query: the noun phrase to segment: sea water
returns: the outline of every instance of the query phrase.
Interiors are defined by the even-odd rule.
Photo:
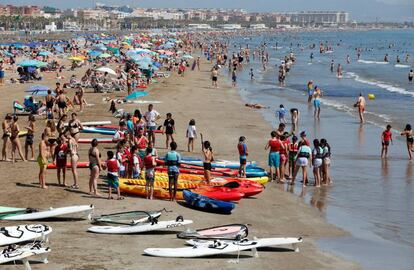
[[[239,46],[246,47],[248,43],[251,50],[266,42],[270,60],[265,72],[258,57],[249,63],[244,63],[243,68],[238,71],[238,87],[243,98],[249,103],[258,103],[271,107],[262,111],[264,118],[274,126],[278,124],[275,117],[275,112],[281,103],[288,109],[296,106],[301,112],[300,130],[306,130],[310,139],[326,137],[331,144],[333,151],[331,172],[335,185],[318,189],[311,187],[302,188],[299,181],[295,187],[278,187],[302,197],[305,202],[319,209],[326,217],[328,221],[351,232],[352,236],[336,239],[322,239],[319,244],[322,248],[358,262],[366,269],[413,269],[414,261],[414,218],[413,177],[414,163],[407,160],[407,152],[404,138],[398,136],[398,132],[404,129],[406,123],[414,124],[414,85],[408,83],[408,72],[413,67],[414,45],[414,30],[375,30],[369,31],[293,33],[285,33],[247,38],[236,38],[231,41],[229,54],[238,51]],[[321,121],[314,120],[312,104],[307,104],[306,83],[310,80],[323,90]],[[381,143],[379,138],[386,124],[391,124],[394,129],[395,144],[390,147],[390,157],[386,160],[380,160]],[[292,51],[298,59],[287,76],[285,86],[279,86],[277,80],[278,72],[277,65],[281,65],[281,59]],[[375,95],[375,100],[367,100],[366,115],[368,123],[361,126],[354,106],[359,93]],[[319,54],[319,46],[321,42],[332,46],[332,52]],[[337,79],[336,69],[338,62],[343,66],[343,78]],[[252,67],[256,78],[252,82],[248,74]],[[362,48],[361,56],[358,62],[355,48]],[[334,73],[329,70],[332,58],[335,63]],[[388,54],[389,62],[383,62],[385,54]],[[405,62],[406,53],[410,55],[409,61]],[[351,59],[351,63],[346,63],[347,54]],[[308,47],[312,44],[316,44],[315,50]],[[313,60],[309,59],[312,51],[314,56]],[[401,62],[395,62],[398,54]]]

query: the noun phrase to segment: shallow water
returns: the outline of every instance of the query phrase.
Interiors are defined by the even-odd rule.
[[[404,67],[395,67],[395,58],[398,53],[403,61],[402,52],[409,52],[413,57],[414,31],[398,31],[349,32],[343,33],[303,33],[294,36],[295,43],[309,44],[310,42],[318,44],[322,40],[335,45],[340,39],[344,41],[340,47],[335,47],[332,54],[319,56],[319,52],[314,52],[315,58],[312,64],[308,64],[310,51],[306,49],[297,53],[297,61],[287,78],[286,87],[281,88],[276,84],[277,69],[272,67],[265,72],[261,71],[261,64],[255,60],[238,73],[239,90],[246,102],[260,103],[272,107],[261,111],[266,120],[276,125],[274,112],[281,103],[288,109],[296,106],[301,112],[300,130],[306,130],[310,139],[326,137],[333,149],[332,166],[331,170],[334,186],[317,189],[310,187],[303,189],[298,183],[295,187],[280,187],[288,191],[303,197],[304,201],[317,208],[325,215],[328,221],[352,233],[352,236],[338,239],[324,239],[320,241],[321,247],[358,262],[366,269],[411,269],[414,264],[414,199],[412,195],[414,191],[414,162],[407,161],[407,152],[404,138],[396,137],[394,144],[390,148],[389,158],[382,161],[379,156],[381,148],[380,137],[384,124],[389,123],[401,130],[404,124],[414,119],[414,87],[408,83],[407,76],[408,70]],[[315,121],[313,117],[313,108],[307,104],[306,82],[311,79],[325,92],[320,121]],[[374,48],[372,52],[363,52],[361,57],[365,62],[353,60],[349,65],[344,64],[344,78],[339,80],[328,70],[331,58],[344,60],[348,53],[354,58],[353,48],[358,47]],[[361,90],[365,93],[375,93],[376,101],[369,101],[367,106],[369,123],[361,126],[352,105]],[[248,41],[251,48],[266,39],[269,45],[278,41],[278,46],[289,47],[292,36],[285,34],[277,37],[255,38]],[[271,61],[269,66],[274,66],[288,51],[273,51],[269,50]],[[256,80],[252,82],[248,76],[249,68],[254,68]],[[391,63],[383,65],[382,60],[386,52],[390,55]],[[236,40],[235,43],[245,44],[247,40]],[[396,44],[392,49],[387,49],[390,43]]]

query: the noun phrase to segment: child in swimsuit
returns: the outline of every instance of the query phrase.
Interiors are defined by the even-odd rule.
[[[410,152],[414,152],[414,140],[412,128],[410,124],[407,124],[404,130],[401,134],[401,136],[406,136],[407,150],[408,150],[409,160],[413,159],[412,158],[412,153]]]
[[[391,141],[392,144],[392,138],[391,125],[387,125],[386,128],[386,130],[384,130],[381,136],[382,146],[381,154],[381,158],[385,158],[387,157],[388,149]]]

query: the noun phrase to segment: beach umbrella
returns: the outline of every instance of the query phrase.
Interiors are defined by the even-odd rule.
[[[111,57],[111,55],[107,53],[102,53],[104,54],[101,54],[97,57],[102,58],[107,58]]]
[[[38,55],[41,56],[48,56],[52,54],[51,52],[47,51],[41,51],[41,53],[40,51]]]
[[[107,73],[112,75],[117,76],[117,73],[112,69],[108,67],[99,67],[101,68],[97,68],[96,71],[103,72],[103,73],[107,72]]]
[[[129,95],[126,98],[125,96],[125,100],[131,100],[136,99],[140,97],[143,97],[148,95],[148,93],[143,91],[136,91],[138,92],[134,92]]]
[[[75,61],[81,61],[85,60],[85,57],[79,56],[72,56],[67,58],[70,60]]]
[[[50,89],[48,86],[40,85],[32,85],[34,86],[30,86],[27,90],[24,91],[27,92],[32,92],[47,91]]]
[[[98,45],[94,45],[93,48],[97,49],[95,50],[106,51],[107,49],[107,47],[105,45],[101,44],[96,44]]]
[[[17,65],[24,67],[43,67],[47,66],[47,63],[35,60],[25,60],[21,62]]]
[[[88,54],[92,57],[96,57],[102,54],[101,53],[101,52],[96,51],[92,50],[93,51],[89,51]]]
[[[185,59],[193,59],[194,57],[190,55],[186,54],[187,55],[184,55],[180,58]]]

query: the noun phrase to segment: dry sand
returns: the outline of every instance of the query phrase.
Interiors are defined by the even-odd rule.
[[[267,185],[266,190],[255,198],[241,200],[231,215],[218,215],[196,211],[171,202],[157,200],[151,201],[135,197],[128,197],[123,201],[114,201],[92,198],[85,193],[66,190],[55,185],[56,181],[55,171],[51,170],[47,173],[48,191],[37,188],[38,165],[33,162],[19,162],[15,164],[0,161],[0,204],[5,206],[46,208],[82,204],[94,204],[96,214],[136,210],[154,210],[166,208],[175,212],[162,215],[162,219],[174,219],[178,214],[194,221],[193,228],[198,228],[231,223],[243,223],[250,224],[250,236],[265,237],[287,236],[291,237],[302,236],[304,240],[299,253],[277,249],[267,249],[259,252],[261,258],[252,258],[247,251],[237,265],[228,262],[233,256],[214,258],[190,259],[163,259],[141,255],[146,247],[183,247],[183,241],[176,238],[173,232],[138,235],[98,235],[85,232],[89,225],[88,221],[58,222],[42,222],[53,227],[50,244],[52,251],[49,257],[49,265],[34,264],[32,269],[206,269],[359,269],[358,265],[343,260],[320,250],[314,244],[319,237],[336,237],[347,233],[325,222],[321,213],[307,205],[299,198],[283,191],[281,186],[274,183]],[[267,152],[263,149],[272,128],[257,111],[245,107],[235,88],[230,88],[223,78],[219,79],[220,89],[213,89],[210,85],[209,64],[203,63],[201,71],[188,72],[184,78],[175,75],[151,87],[147,100],[158,100],[164,103],[154,105],[164,118],[167,112],[171,112],[176,122],[176,139],[181,153],[185,155],[186,144],[185,131],[190,118],[195,118],[198,131],[203,133],[206,140],[210,140],[216,157],[235,160],[238,156],[236,145],[239,136],[243,135],[247,137],[251,160],[255,160],[261,165],[265,166],[267,161]],[[88,108],[80,116],[81,121],[108,120],[118,123],[107,111],[110,106],[102,101],[103,94],[93,94],[89,88],[86,95],[87,101],[96,105]],[[11,112],[13,99],[23,100],[24,91],[30,84],[1,86],[0,115]],[[81,191],[88,191],[88,169],[80,169],[80,181]],[[131,112],[138,108],[145,112],[147,105],[126,104],[119,107]],[[157,148],[160,154],[165,153],[163,136],[157,135]],[[42,83],[53,87],[55,82],[54,73],[49,73]],[[38,117],[36,144],[44,126],[44,121]],[[86,161],[88,145],[81,145],[81,161]],[[200,156],[200,140],[196,140],[197,150],[191,156]],[[19,222],[1,222],[2,226],[17,225]],[[21,117],[20,127],[24,127],[27,117]],[[72,184],[72,173],[68,172],[67,183]],[[100,145],[101,152],[105,153],[109,145]],[[15,266],[10,265],[1,269],[19,269]],[[75,72],[80,76],[85,70],[80,69]],[[68,79],[73,72],[65,72],[64,74]]]

